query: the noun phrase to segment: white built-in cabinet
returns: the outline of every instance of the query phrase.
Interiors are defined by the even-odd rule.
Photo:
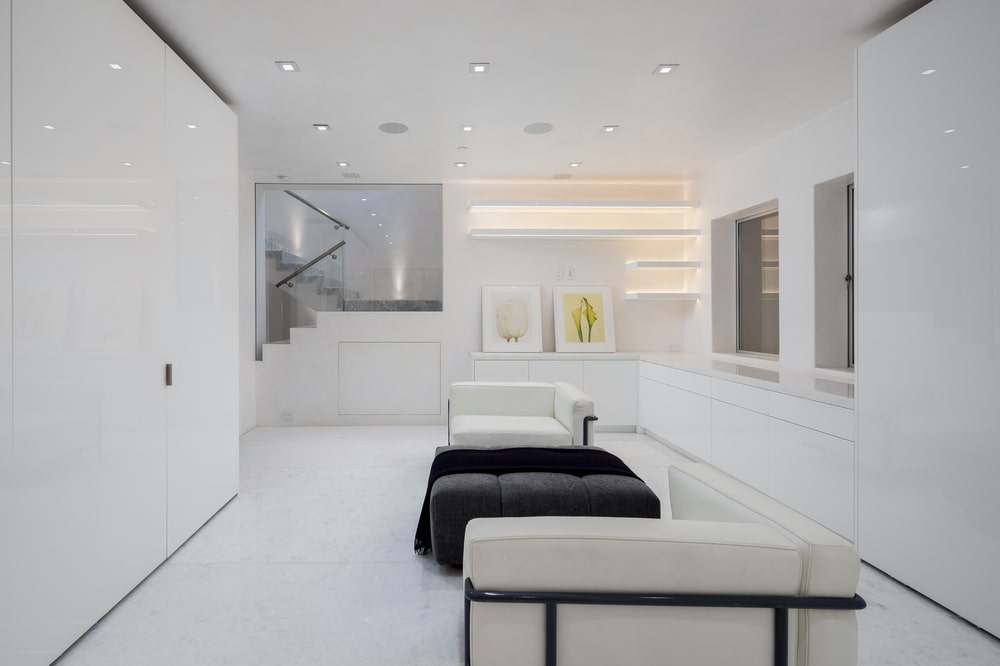
[[[580,386],[594,401],[598,430],[640,430],[695,458],[712,464],[807,515],[853,541],[856,537],[854,412],[849,383],[815,377],[810,373],[785,373],[730,363],[719,364],[728,370],[715,370],[711,359],[693,356],[672,364],[659,361],[657,354],[497,354],[473,352],[476,381],[565,381]],[[836,385],[829,398],[815,386]]]
[[[0,273],[0,395],[0,648],[0,663],[16,666],[51,663],[237,492],[238,448],[236,289],[236,116],[119,0],[6,0],[0,3],[0,57],[12,62],[0,64],[0,153],[0,251],[4,268]],[[166,364],[173,365],[173,386],[166,387]]]
[[[704,374],[644,361],[639,361],[639,427],[691,455],[714,465],[816,520],[851,540],[855,540],[855,471],[854,412],[851,408],[727,379],[723,373]]]
[[[1000,635],[1000,520],[996,514],[1000,501],[1000,268],[1000,89],[996,66],[1000,59],[1000,4],[994,0],[935,0],[862,46],[858,52],[858,162],[857,267],[859,548],[864,559],[994,635]]]

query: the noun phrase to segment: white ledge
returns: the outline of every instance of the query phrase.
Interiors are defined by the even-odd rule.
[[[491,239],[495,238],[518,239],[676,239],[700,236],[700,229],[601,229],[565,228],[474,228],[469,230],[469,236],[474,239]]]

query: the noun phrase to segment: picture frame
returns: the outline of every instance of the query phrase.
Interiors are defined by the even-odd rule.
[[[482,290],[483,352],[541,352],[543,348],[541,317],[541,287],[536,285],[484,285]]]
[[[616,352],[612,292],[611,286],[559,285],[553,287],[553,308],[556,352]]]

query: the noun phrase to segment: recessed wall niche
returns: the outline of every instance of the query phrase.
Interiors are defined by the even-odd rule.
[[[738,348],[737,247],[737,221],[762,215],[779,209],[778,199],[774,199],[712,220],[711,239],[712,352],[734,354]]]

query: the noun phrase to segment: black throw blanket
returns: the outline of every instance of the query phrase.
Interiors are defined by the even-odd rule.
[[[555,447],[551,448],[511,447],[509,448],[475,449],[457,448],[443,451],[435,457],[430,470],[428,482],[415,536],[414,551],[423,554],[431,552],[430,515],[430,500],[431,490],[436,480],[443,476],[461,473],[486,473],[499,475],[520,472],[554,472],[582,477],[591,474],[606,474],[639,478],[620,458],[602,449],[591,447]]]

